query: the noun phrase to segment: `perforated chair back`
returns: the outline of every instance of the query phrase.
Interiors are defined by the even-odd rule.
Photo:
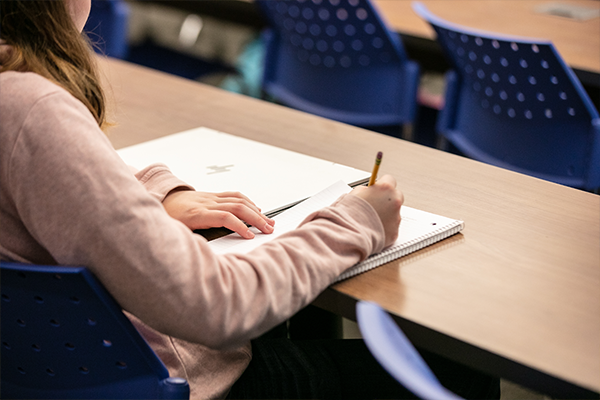
[[[467,156],[484,162],[569,186],[593,190],[600,186],[600,121],[598,112],[574,73],[565,63],[550,41],[507,36],[470,29],[445,21],[429,12],[422,3],[413,3],[414,10],[432,25],[437,34],[437,39],[454,69],[447,74],[446,106],[438,118],[437,131]]]
[[[415,348],[389,314],[376,304],[364,301],[358,301],[356,308],[356,314],[358,326],[365,343],[370,352],[383,368],[400,383],[418,397],[423,399],[452,400],[461,399],[457,395],[445,388],[441,384]]]
[[[87,269],[80,267],[39,266],[5,262],[0,262],[1,276],[1,398],[66,399],[189,399],[189,387],[186,380],[179,378],[170,378],[166,368],[123,313],[118,305]]]
[[[416,96],[419,80],[419,66],[408,59],[398,35],[389,31],[370,0],[338,0],[306,1],[258,0],[257,3],[268,21],[270,28],[265,35],[266,41],[265,67],[262,85],[264,91],[278,101],[291,107],[328,118],[359,126],[380,126],[413,123],[416,111]]]
[[[112,57],[122,59],[126,57],[128,50],[128,29],[130,10],[128,5],[125,0],[92,0],[92,4],[90,14],[87,22],[84,28],[99,53]]]

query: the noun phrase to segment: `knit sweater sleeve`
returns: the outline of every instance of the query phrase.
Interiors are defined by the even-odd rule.
[[[203,238],[169,216],[159,201],[174,186],[185,185],[172,176],[165,166],[155,165],[141,172],[137,179],[119,157],[86,108],[64,90],[54,90],[31,102],[8,150],[3,148],[4,186],[26,232],[60,264],[87,266],[100,280],[122,307],[158,331],[178,338],[216,348],[236,347],[284,320],[311,301],[344,270],[382,248],[384,240],[383,227],[372,206],[354,195],[343,196],[335,204],[312,215],[296,229],[244,255],[215,255]]]

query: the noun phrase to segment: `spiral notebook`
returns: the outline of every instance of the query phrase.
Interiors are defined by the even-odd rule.
[[[399,236],[395,243],[381,252],[373,255],[342,273],[336,280],[337,282],[367,271],[414,252],[460,232],[464,227],[465,222],[404,206],[401,209],[402,222],[399,231]],[[208,242],[214,252],[219,254],[230,253],[243,254],[297,227],[304,218],[313,212],[331,204],[341,195],[349,192],[351,188],[343,182],[339,181],[306,200],[274,217],[276,221],[275,232],[269,235],[263,234],[255,228],[251,228],[256,235],[255,239],[249,240],[244,239],[236,233]]]

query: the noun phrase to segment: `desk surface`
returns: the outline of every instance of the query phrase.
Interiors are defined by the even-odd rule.
[[[514,173],[401,140],[349,126],[118,61],[102,61],[101,65],[112,88],[108,94],[119,108],[114,117],[117,126],[108,133],[116,148],[200,126],[204,126],[366,170],[371,169],[373,154],[383,149],[386,154],[380,172],[395,175],[406,196],[406,205],[466,221],[463,233],[411,255],[336,285],[325,292],[317,304],[353,319],[355,299],[375,300],[397,317],[417,344],[539,390],[563,390],[565,382],[600,392],[600,197]]]
[[[438,16],[451,22],[470,27],[504,34],[546,39],[551,40],[565,60],[571,67],[600,74],[600,17],[582,22],[562,17],[537,13],[536,8],[541,5],[555,2],[599,9],[600,2],[592,0],[563,0],[559,1],[541,0],[487,0],[483,1],[463,0],[422,0],[430,11]],[[435,34],[432,28],[413,11],[409,0],[375,0],[385,18],[393,29],[405,34],[435,40]]]

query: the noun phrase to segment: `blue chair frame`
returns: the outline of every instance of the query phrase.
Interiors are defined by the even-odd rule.
[[[452,66],[446,77],[445,106],[438,118],[437,131],[443,143],[447,140],[468,157],[494,165],[572,187],[594,190],[600,187],[600,117],[591,100],[572,70],[566,64],[550,41],[503,35],[472,29],[448,22],[430,13],[422,3],[415,2],[413,9],[435,29],[438,41]]]
[[[256,0],[270,27],[264,34],[266,44],[265,64],[262,86],[265,93],[284,105],[327,118],[363,127],[402,125],[412,126],[417,110],[417,92],[419,81],[419,65],[408,59],[399,36],[388,29],[374,5],[368,0],[338,0],[306,1]]]
[[[30,265],[0,261],[2,310],[1,315],[1,398],[19,399],[23,398],[40,399],[189,399],[189,385],[185,379],[169,377],[167,369],[124,314],[118,304],[86,268],[78,267]]]
[[[420,398],[442,400],[456,400],[461,398],[441,385],[437,378],[412,344],[388,313],[375,303],[359,301],[356,306],[356,314],[358,326],[367,348],[383,368],[401,384]]]
[[[84,28],[84,32],[88,33],[89,38],[96,47],[96,51],[104,55],[121,59],[125,58],[128,52],[128,29],[130,10],[128,5],[125,0],[92,0],[91,11],[87,22]]]

